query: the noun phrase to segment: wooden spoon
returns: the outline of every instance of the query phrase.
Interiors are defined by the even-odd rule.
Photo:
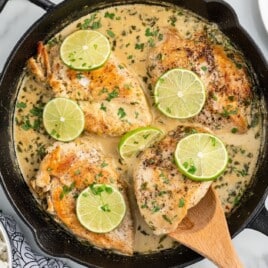
[[[181,222],[176,230],[168,235],[169,236],[200,254],[210,260],[220,268],[239,268],[244,266],[241,263],[232,243],[227,224],[220,200],[214,190],[210,188],[204,198],[194,207],[189,210],[185,219]]]

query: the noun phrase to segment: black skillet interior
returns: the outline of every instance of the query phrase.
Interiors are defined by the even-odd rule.
[[[175,250],[169,250],[159,253],[147,255],[135,255],[131,257],[123,256],[96,249],[80,242],[52,220],[39,206],[33,197],[23,179],[19,169],[15,154],[12,133],[13,116],[19,80],[27,59],[36,53],[36,45],[39,40],[47,41],[57,32],[70,22],[88,13],[107,6],[129,3],[142,3],[168,5],[158,1],[132,0],[101,1],[85,0],[68,0],[50,11],[33,26],[22,38],[11,55],[5,68],[0,83],[0,116],[1,120],[0,133],[1,137],[0,141],[1,151],[0,157],[1,169],[1,181],[11,202],[21,216],[34,232],[37,242],[43,250],[52,255],[62,257],[68,257],[88,266],[111,267],[137,267],[141,265],[145,267],[169,267],[174,266],[183,267],[199,260],[201,256],[182,246]],[[264,96],[264,107],[268,100],[267,90],[268,82],[268,68],[261,54],[249,36],[242,30],[237,21],[237,17],[231,9],[221,1],[181,0],[167,0],[166,3],[174,4],[188,9],[211,21],[218,23],[222,31],[242,50],[252,66],[259,84],[258,88]],[[245,195],[246,197],[242,205],[227,219],[232,236],[246,227],[255,214],[261,209],[268,189],[268,181],[266,177],[266,168],[268,163],[267,146],[266,141],[263,147],[263,158],[260,159],[255,182]],[[268,128],[264,119],[264,129]],[[262,116],[265,120],[266,114]]]

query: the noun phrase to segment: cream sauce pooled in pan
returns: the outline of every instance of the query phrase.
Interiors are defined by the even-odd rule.
[[[149,103],[153,119],[152,125],[160,128],[166,133],[180,124],[189,124],[202,125],[208,128],[225,142],[230,158],[228,166],[224,174],[213,183],[213,187],[217,190],[224,208],[227,213],[232,211],[237,206],[245,190],[249,186],[256,167],[259,154],[261,150],[262,130],[260,123],[260,103],[254,99],[247,109],[249,127],[246,133],[240,134],[237,129],[229,124],[222,114],[222,120],[213,121],[213,117],[209,119],[202,115],[187,121],[169,119],[158,111],[153,105],[152,88],[147,68],[148,52],[156,43],[162,41],[165,28],[176,28],[181,38],[191,40],[198,34],[206,32],[210,42],[225,47],[230,56],[240,52],[235,51],[230,42],[218,29],[215,24],[211,24],[195,15],[179,8],[167,8],[158,6],[136,5],[128,5],[109,8],[88,15],[69,25],[47,43],[47,47],[59,46],[66,36],[78,29],[94,29],[106,35],[110,41],[112,48],[112,52],[119,61],[137,75]],[[27,71],[22,80],[16,108],[14,127],[14,134],[18,161],[25,180],[29,184],[34,179],[39,168],[40,163],[46,152],[46,148],[56,142],[46,134],[42,124],[42,110],[44,106],[53,96],[50,90],[36,81]],[[142,219],[133,200],[132,211],[135,215],[136,229],[134,250],[143,253],[157,251],[175,246],[176,242],[165,236],[155,236]],[[117,148],[120,137],[104,137],[85,133],[93,142],[101,147],[106,155],[114,159],[118,171],[131,185],[132,181],[131,174],[136,163],[128,161],[124,162],[120,159]],[[39,195],[33,192],[34,196],[46,207],[47,206]],[[237,68],[242,68],[246,62],[237,62]],[[203,68],[204,73],[207,68]]]

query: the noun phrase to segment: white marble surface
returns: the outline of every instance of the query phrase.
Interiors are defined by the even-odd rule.
[[[37,7],[26,0],[10,0],[0,15],[0,73],[9,54],[16,43],[30,25],[32,25],[44,12],[41,8]],[[268,238],[261,233],[247,229],[234,238],[234,244],[246,268],[268,268]],[[249,33],[261,49],[267,61],[268,61],[268,35],[262,23],[258,6],[258,1],[254,0],[226,0],[235,10],[237,13],[241,24]],[[19,219],[3,191],[2,187],[0,187],[0,208],[6,213],[14,216],[17,220],[20,227],[33,249],[39,252],[42,252],[35,243],[33,236],[29,228]],[[208,268],[216,267],[211,262],[204,260],[193,265],[189,266],[189,268]],[[65,258],[64,260],[71,268],[80,268],[85,267]],[[53,0],[54,3],[60,3],[62,0]],[[266,201],[266,207],[268,207],[268,198]],[[268,10],[265,10],[266,14],[268,14]]]

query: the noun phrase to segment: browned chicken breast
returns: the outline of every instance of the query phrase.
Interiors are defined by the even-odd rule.
[[[28,67],[38,81],[42,82],[52,90],[55,97],[66,97],[78,101],[85,114],[86,122],[85,129],[89,132],[114,136],[121,135],[130,130],[150,124],[151,120],[151,116],[146,99],[137,77],[118,61],[112,54],[108,60],[101,68],[88,72],[84,72],[73,70],[63,64],[62,60],[60,59],[59,46],[54,46],[51,48],[45,46],[40,42],[38,45],[38,51],[37,58],[31,58],[28,62]]]
[[[189,69],[195,72],[200,76],[206,87],[207,91],[207,101],[202,113],[198,119],[204,123],[212,121],[216,127],[215,121],[224,120],[229,122],[241,132],[247,131],[248,125],[246,115],[246,107],[250,102],[252,97],[251,88],[251,83],[245,67],[239,63],[243,61],[236,51],[226,53],[223,46],[212,45],[204,35],[197,36],[193,39],[182,39],[176,30],[168,28],[165,32],[163,40],[157,43],[155,47],[150,50],[148,60],[148,70],[151,76],[153,85],[163,73],[173,68],[182,68]]]
[[[196,182],[189,179],[182,175],[178,170],[173,157],[178,141],[193,131],[205,132],[202,129],[179,126],[174,131],[170,131],[161,141],[150,148],[146,149],[139,157],[134,173],[134,183],[135,193],[139,209],[146,222],[157,235],[170,233],[176,229],[178,225],[187,214],[187,210],[197,204],[206,193],[212,182]]]
[[[48,205],[47,211],[56,217],[54,218],[61,222],[74,234],[81,239],[86,240],[97,247],[102,248],[115,250],[123,254],[132,255],[133,251],[134,230],[126,193],[125,185],[120,179],[118,174],[111,159],[105,158],[99,148],[98,148],[86,138],[82,138],[70,143],[62,143],[58,142],[53,145],[41,163],[36,179],[32,183],[34,190],[45,199]],[[89,231],[82,226],[78,220],[76,214],[76,198],[82,190],[93,183],[100,183],[111,184],[119,189],[123,195],[126,203],[127,211],[123,220],[119,226],[109,233],[99,234]]]

